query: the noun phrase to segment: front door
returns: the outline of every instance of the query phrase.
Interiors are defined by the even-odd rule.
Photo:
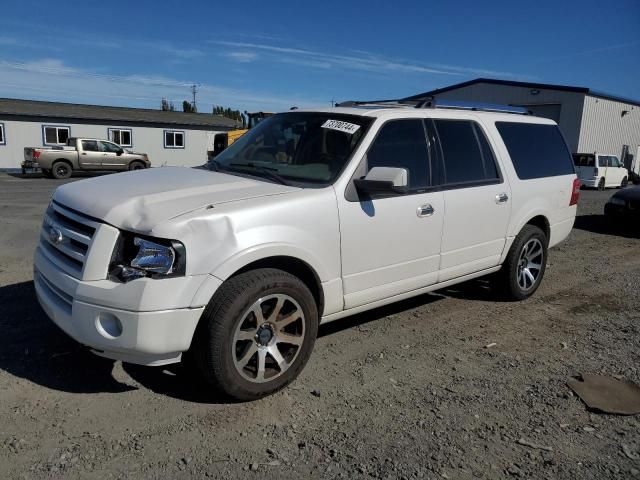
[[[119,146],[111,142],[103,141],[99,141],[98,143],[99,148],[102,153],[102,167],[107,169],[115,167],[120,167],[124,166],[126,162],[126,158],[123,154],[123,149]]]
[[[441,258],[440,282],[493,267],[498,265],[505,245],[511,206],[510,202],[511,192],[508,184],[501,174],[492,149],[483,128],[479,123],[469,120],[436,119],[433,123],[440,142],[444,176],[443,189],[446,214],[443,226]]]
[[[338,194],[340,219],[343,283],[345,308],[352,308],[433,284],[437,281],[440,258],[440,246],[444,213],[443,192],[432,190],[433,183],[429,149],[434,146],[426,141],[424,121],[420,119],[391,120],[382,126],[362,162],[357,175],[362,177],[373,167],[394,167],[407,169],[409,182],[409,193],[368,198],[357,194],[351,182],[345,195]]]

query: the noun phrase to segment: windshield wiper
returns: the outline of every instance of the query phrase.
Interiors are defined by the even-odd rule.
[[[256,165],[251,162],[246,163],[230,163],[228,167],[233,167],[237,170],[242,170],[246,172],[251,174],[258,173],[265,177],[275,181],[281,184],[289,186],[289,182],[276,172],[277,169],[264,166]]]

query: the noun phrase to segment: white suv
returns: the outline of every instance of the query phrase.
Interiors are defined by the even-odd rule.
[[[567,147],[554,121],[516,113],[396,103],[286,112],[266,119],[213,160],[206,169],[159,168],[78,181],[58,188],[46,213],[41,238],[35,254],[35,288],[42,307],[58,326],[79,342],[92,348],[98,355],[144,365],[160,365],[180,361],[184,351],[211,384],[237,400],[254,399],[282,388],[297,376],[310,356],[320,324],[494,272],[503,292],[512,299],[525,299],[537,289],[545,272],[548,249],[567,237],[574,223],[579,186]]]

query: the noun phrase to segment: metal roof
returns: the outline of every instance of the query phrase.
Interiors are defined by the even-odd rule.
[[[487,84],[522,87],[536,89],[541,89],[581,93],[596,97],[630,104],[640,106],[640,100],[636,100],[618,96],[612,95],[585,87],[550,84],[525,82],[484,78],[478,78],[473,80],[456,84],[446,87],[426,92],[408,97],[403,100],[417,100],[473,85],[480,84]]]
[[[0,116],[4,115],[34,117],[51,117],[63,119],[71,119],[101,121],[108,123],[142,123],[204,127],[216,127],[233,128],[239,126],[239,122],[219,115],[200,113],[187,113],[175,111],[166,111],[150,109],[77,104],[41,101],[4,98],[0,98]]]

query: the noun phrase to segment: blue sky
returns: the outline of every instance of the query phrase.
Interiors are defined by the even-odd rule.
[[[396,98],[480,77],[486,77],[583,86],[640,100],[640,0],[593,1],[589,0],[519,2],[515,1],[365,1],[279,2],[143,1],[75,2],[19,0],[3,2],[0,18],[0,97],[7,97],[156,108],[163,96],[179,105],[190,97],[189,84],[198,84],[198,107],[201,112],[210,112],[213,104],[252,110],[284,110],[292,106],[329,105],[331,100]]]

